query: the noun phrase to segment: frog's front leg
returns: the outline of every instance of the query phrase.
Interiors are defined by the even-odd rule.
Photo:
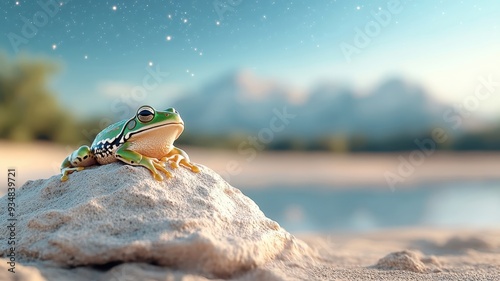
[[[61,181],[65,181],[68,180],[68,175],[75,171],[80,171],[84,169],[84,167],[95,165],[96,161],[94,156],[88,146],[81,146],[81,147],[65,158],[61,165],[61,172],[62,174]]]
[[[200,171],[199,168],[192,163],[191,164],[190,159],[187,153],[181,149],[176,147],[173,147],[167,155],[161,159],[162,161],[163,162],[170,161],[170,165],[172,169],[175,169],[179,167],[179,164],[189,169],[193,172],[197,173]]]
[[[172,176],[168,170],[166,170],[163,164],[160,160],[142,155],[134,151],[128,149],[130,145],[125,143],[116,150],[115,154],[116,158],[128,164],[133,165],[139,165],[144,167],[150,170],[156,180],[162,181],[163,179],[160,173],[158,173],[157,169],[163,172],[170,178]]]

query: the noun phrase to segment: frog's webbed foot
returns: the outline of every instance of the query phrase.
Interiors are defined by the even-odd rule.
[[[90,149],[88,146],[82,146],[76,150],[64,160],[60,167],[62,175],[61,177],[61,181],[68,181],[68,175],[76,171],[80,171],[84,169],[84,167],[94,165],[96,162]]]
[[[127,145],[120,147],[116,152],[116,158],[128,164],[135,165],[139,165],[144,167],[148,169],[156,180],[161,181],[163,180],[163,176],[157,171],[159,170],[165,173],[168,178],[172,177],[171,173],[166,169],[163,162],[155,158],[148,157],[127,149]]]
[[[165,167],[165,163],[162,161],[155,158],[151,158],[143,156],[143,159],[148,158],[149,158],[154,167],[159,170],[166,174],[167,178],[171,178],[172,176],[172,175]],[[160,181],[164,179],[163,178],[159,173],[155,173],[157,174],[154,174],[155,179],[160,180]]]
[[[189,169],[193,172],[197,173],[200,171],[198,167],[191,163],[189,157],[186,152],[181,149],[174,147],[168,154],[167,156],[162,158],[162,161],[166,162],[170,162],[170,166],[173,170],[177,168],[181,165]]]

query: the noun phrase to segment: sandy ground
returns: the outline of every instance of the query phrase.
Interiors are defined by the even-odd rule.
[[[297,235],[313,249],[317,250],[319,254],[316,261],[304,260],[296,260],[285,263],[272,262],[260,268],[254,269],[240,276],[235,276],[232,280],[346,280],[350,281],[361,280],[500,280],[500,229],[469,230],[465,229],[395,229],[365,234],[355,233]],[[119,280],[115,276],[150,278],[146,280],[208,280],[201,276],[147,264],[122,264],[110,269],[105,275],[102,268],[92,268],[60,269],[48,267],[38,264],[32,264],[27,267],[17,266],[18,274],[0,274],[0,280]],[[8,268],[2,261],[1,272]],[[380,260],[389,255],[385,262]],[[122,279],[126,280],[142,280],[140,279]],[[20,279],[7,279],[15,277]]]
[[[257,273],[241,276],[240,280],[465,280],[500,280],[500,228],[493,226],[489,229],[438,229],[422,228],[394,229],[367,233],[303,234],[296,235],[319,253],[318,260],[313,263],[307,262],[286,265],[274,263],[264,266],[265,271],[273,273],[261,275]],[[251,188],[276,185],[289,187],[314,184],[328,186],[333,188],[358,187],[388,188],[384,175],[388,170],[396,174],[402,159],[408,159],[408,154],[372,154],[334,155],[326,153],[259,153],[255,159],[248,161],[243,156],[233,152],[209,150],[194,148],[185,148],[192,160],[210,167],[225,177],[233,186]],[[401,188],[424,182],[455,180],[500,180],[500,153],[486,153],[435,153],[423,159],[422,163],[412,166],[413,170],[405,174]],[[7,183],[7,168],[15,168],[17,172],[16,178],[18,187],[29,179],[46,178],[59,173],[58,168],[60,163],[72,149],[46,143],[20,144],[1,142],[0,148],[2,176],[0,180]],[[186,278],[162,270],[147,264],[147,272],[157,272],[161,278],[152,280],[205,280],[193,276]],[[0,280],[17,280],[21,275],[0,275]],[[6,265],[2,261],[1,272],[7,271]],[[2,183],[2,192],[3,196],[6,185]],[[81,270],[96,271],[95,267]],[[31,269],[18,268],[26,273]],[[28,278],[19,280],[45,280]],[[44,274],[47,280],[51,280],[49,275]]]
[[[500,229],[491,229],[475,230],[459,228],[455,229],[405,228],[407,229],[394,229],[368,233],[353,233],[322,235],[315,234],[298,236],[307,243],[320,251],[322,257],[329,261],[331,265],[323,265],[317,268],[317,275],[312,279],[339,280],[500,280]],[[423,272],[412,271],[414,264],[404,259],[399,259],[394,262],[395,267],[402,267],[397,269],[380,268],[377,264],[379,260],[390,253],[397,252],[407,250],[433,262],[427,264],[427,271]]]
[[[474,180],[500,180],[500,152],[447,153],[436,152],[424,158],[419,162],[411,162],[408,153],[364,154],[333,154],[321,152],[263,152],[257,153],[255,159],[249,159],[245,156],[232,151],[202,149],[193,147],[181,147],[187,151],[193,162],[208,166],[221,175],[232,185],[241,188],[255,188],[272,186],[296,187],[316,185],[334,188],[353,187],[373,187],[390,188],[385,177],[386,173],[391,173],[400,177],[401,181],[397,183],[396,188],[401,188],[427,182]],[[1,164],[0,169],[4,171],[12,167],[17,169],[18,187],[31,179],[46,178],[59,173],[60,162],[72,151],[73,147],[68,147],[46,143],[20,144],[2,141],[0,145]],[[6,171],[2,173],[1,181],[6,183]],[[5,193],[3,187],[0,194]],[[404,164],[406,159],[410,164]]]

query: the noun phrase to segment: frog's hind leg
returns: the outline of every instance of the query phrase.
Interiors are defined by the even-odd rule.
[[[75,150],[72,154],[65,158],[62,164],[60,169],[62,174],[61,181],[65,181],[68,180],[68,175],[76,171],[80,171],[84,169],[84,167],[89,166],[96,164],[96,160],[88,146],[81,146],[79,149]]]

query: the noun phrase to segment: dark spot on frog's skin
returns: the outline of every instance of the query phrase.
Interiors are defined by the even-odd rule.
[[[77,157],[78,160],[81,161],[82,161],[82,158],[81,157]]]
[[[82,158],[85,159],[89,158],[88,157],[88,155],[86,155]]]
[[[134,164],[134,161],[131,161],[131,164]]]

